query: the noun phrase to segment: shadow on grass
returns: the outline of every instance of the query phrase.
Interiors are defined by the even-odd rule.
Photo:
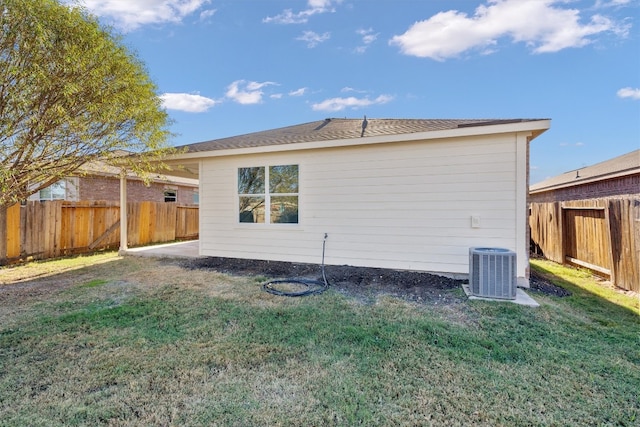
[[[131,273],[149,266],[148,262],[128,262],[114,252],[89,255],[84,255],[45,261],[36,261],[26,264],[0,268],[0,322],[8,316],[33,308],[33,304],[45,303],[62,298],[69,292],[78,292],[83,293],[87,289],[92,288],[96,290],[106,287],[120,288],[124,278]]]
[[[53,259],[33,261],[26,263],[0,267],[0,289],[9,290],[13,288],[19,288],[45,281],[55,281],[58,276],[82,275],[84,271],[99,269],[103,268],[103,264],[116,262],[123,260],[114,252],[102,252],[97,254],[85,255],[80,255]]]
[[[531,260],[531,269],[555,285],[567,290],[571,293],[572,304],[588,310],[605,313],[609,311],[625,315],[632,314],[636,323],[640,321],[640,295],[629,294],[600,284],[594,276],[586,271],[557,264],[551,261],[539,260]]]

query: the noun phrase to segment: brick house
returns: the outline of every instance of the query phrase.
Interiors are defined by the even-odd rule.
[[[624,195],[640,195],[640,149],[629,153],[586,167],[561,174],[530,186],[529,201],[539,203],[560,201],[594,199]]]
[[[118,169],[99,162],[95,162],[83,168],[83,171],[76,176],[70,176],[30,196],[29,200],[41,201],[50,200],[85,201],[120,201],[120,178]],[[199,204],[199,185],[197,179],[158,175],[147,185],[135,175],[131,175],[127,178],[128,200],[132,202],[142,201],[163,202],[176,202],[182,205],[188,205]]]

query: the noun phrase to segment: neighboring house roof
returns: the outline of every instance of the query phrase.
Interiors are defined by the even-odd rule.
[[[628,153],[587,167],[569,171],[535,184],[530,187],[530,194],[534,194],[573,186],[582,185],[599,181],[627,176],[629,175],[640,174],[640,149]]]
[[[120,168],[110,165],[103,161],[99,160],[82,165],[79,169],[81,175],[89,175],[107,177],[120,177]],[[198,179],[162,174],[154,174],[151,177],[151,182],[178,185],[197,187],[198,185]],[[127,179],[141,179],[135,173],[127,172]],[[122,152],[126,155],[130,153]]]
[[[165,163],[181,166],[171,173],[194,177],[198,175],[198,164],[187,160],[219,155],[257,153],[301,149],[336,147],[437,138],[520,131],[531,131],[535,137],[549,128],[549,119],[373,119],[364,117],[364,119],[329,118],[322,120],[280,128],[185,145],[186,152],[170,157]]]

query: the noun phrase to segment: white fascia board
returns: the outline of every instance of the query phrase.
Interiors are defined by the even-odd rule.
[[[212,157],[219,157],[239,155],[271,153],[280,152],[355,146],[415,141],[465,137],[520,132],[530,132],[536,136],[550,128],[550,120],[538,120],[533,121],[503,124],[465,127],[452,129],[402,134],[398,134],[356,138],[330,140],[283,144],[278,144],[254,147],[216,150],[193,152],[169,156],[166,161],[197,159]]]

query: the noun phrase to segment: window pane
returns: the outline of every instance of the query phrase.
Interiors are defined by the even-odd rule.
[[[61,180],[51,186],[51,198],[54,200],[61,200],[65,198],[65,192],[66,182],[63,180]]]
[[[257,197],[239,196],[239,222],[258,223],[265,223],[265,197]]]
[[[263,194],[265,191],[265,167],[252,167],[248,168],[238,168],[238,194]]]
[[[298,223],[298,196],[271,196],[270,213],[270,223]]]
[[[40,200],[51,200],[51,196],[52,190],[51,192],[51,187],[48,187],[41,190],[40,190],[39,194]]]
[[[270,193],[298,193],[298,165],[282,165],[280,166],[271,166],[269,171],[270,189]]]
[[[40,190],[39,194],[40,200],[64,200],[66,195],[65,193],[66,181],[61,180],[44,189]]]
[[[177,200],[177,191],[175,190],[165,190],[163,194],[164,196],[164,201],[167,202],[176,202]]]

